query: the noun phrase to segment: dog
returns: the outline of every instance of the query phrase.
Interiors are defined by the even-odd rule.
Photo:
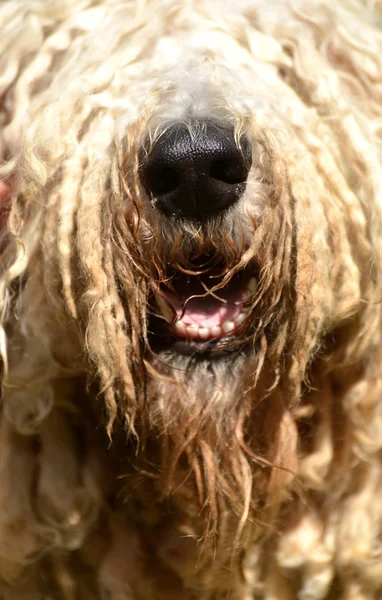
[[[1,316],[2,398],[0,424],[0,598],[4,600],[373,600],[382,594],[382,326],[382,167],[381,163],[382,45],[380,6],[361,0],[274,0],[135,0],[9,0],[0,6],[0,138]]]

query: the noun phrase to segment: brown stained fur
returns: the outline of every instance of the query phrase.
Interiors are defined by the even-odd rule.
[[[238,10],[238,20],[227,20],[230,36],[261,70],[266,63],[295,110],[285,115],[285,140],[259,111],[240,112],[226,97],[224,74],[212,110],[221,110],[234,123],[238,141],[243,130],[250,136],[256,160],[244,198],[229,212],[203,225],[165,220],[153,206],[139,182],[139,148],[148,133],[153,144],[165,127],[160,121],[173,82],[157,86],[134,115],[117,135],[112,127],[126,122],[122,100],[129,91],[122,72],[141,55],[119,55],[134,47],[144,56],[169,27],[186,27],[194,10],[209,23],[215,10],[212,2],[179,3],[166,0],[159,22],[154,2],[87,1],[78,9],[70,2],[37,3],[31,10],[23,0],[12,0],[0,8],[5,23],[3,35],[4,89],[0,89],[0,153],[6,158],[0,174],[15,190],[1,253],[1,352],[3,359],[2,403],[0,419],[0,600],[330,600],[374,600],[382,587],[381,366],[381,171],[378,126],[381,115],[381,33],[368,23],[361,3],[339,3],[342,12],[332,13],[328,3],[318,2],[312,17],[302,3],[288,9],[288,29],[282,18],[270,34],[259,3]],[[156,309],[151,296],[172,285],[169,265],[185,273],[195,272],[197,260],[208,254],[221,277],[209,292],[215,293],[245,268],[257,276],[257,288],[245,303],[250,317],[238,340],[239,350],[220,361],[199,360],[153,349],[149,328]],[[116,78],[93,57],[101,35],[86,33],[105,5],[115,35],[104,61],[115,59]],[[24,101],[30,116],[22,139],[20,132]],[[279,47],[252,43],[253,32]],[[15,35],[23,26],[28,43],[24,48]],[[122,28],[117,7],[122,7],[129,17]]]

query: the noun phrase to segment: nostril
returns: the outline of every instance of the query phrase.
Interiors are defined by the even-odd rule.
[[[233,185],[243,183],[247,180],[248,175],[248,171],[243,164],[234,163],[230,160],[226,160],[218,160],[213,163],[210,168],[209,175],[212,178],[225,183]]]
[[[160,167],[156,166],[148,170],[146,174],[146,184],[153,196],[159,196],[173,192],[180,186],[180,177],[175,169],[168,167]]]

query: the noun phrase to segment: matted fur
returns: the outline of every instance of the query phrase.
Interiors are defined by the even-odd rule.
[[[2,244],[0,348],[3,360],[2,409],[0,424],[0,597],[4,600],[176,600],[321,600],[373,600],[382,589],[382,517],[381,194],[382,44],[377,7],[357,0],[307,0],[265,2],[258,0],[9,0],[0,6],[0,176],[13,190],[12,206]],[[150,202],[139,182],[139,155],[144,139],[147,152],[171,122],[183,120],[195,135],[195,119],[214,117],[233,124],[237,142],[245,131],[253,146],[253,164],[245,194],[233,209],[202,226],[164,219]],[[154,352],[147,327],[153,312],[152,293],[161,293],[169,264],[185,271],[194,268],[194,258],[211,254],[223,270],[215,292],[245,267],[257,275],[257,288],[247,300],[248,322],[235,348],[222,360],[185,357],[170,351]]]

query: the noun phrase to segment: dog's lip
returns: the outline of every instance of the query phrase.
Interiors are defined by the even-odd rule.
[[[235,338],[245,326],[245,322],[248,316],[248,311],[245,307],[245,301],[253,293],[256,286],[256,278],[252,278],[243,281],[231,282],[226,286],[215,291],[207,291],[199,284],[192,282],[189,290],[183,289],[180,295],[173,291],[163,290],[154,294],[157,306],[168,326],[170,332],[178,338],[195,342],[208,342],[216,340],[221,341],[225,338]]]

